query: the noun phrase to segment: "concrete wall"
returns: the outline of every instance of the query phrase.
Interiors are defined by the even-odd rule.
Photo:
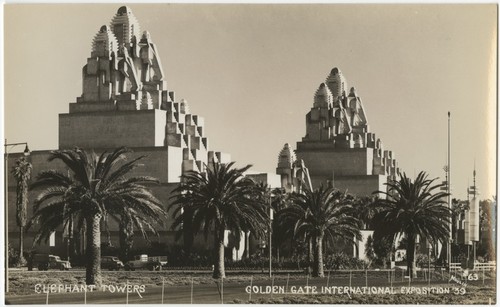
[[[359,175],[371,175],[373,167],[372,161],[373,157],[373,148],[353,148],[347,149],[333,148],[331,146],[325,146],[320,143],[298,143],[298,148],[296,151],[297,159],[303,159],[312,177],[315,176],[327,176],[331,177],[334,172],[336,176]]]
[[[281,176],[279,175],[268,173],[252,173],[254,174],[247,173],[246,176],[252,179],[257,183],[263,182],[263,183],[267,184],[272,188],[280,188],[281,186]]]
[[[93,112],[79,113],[59,114],[59,149],[71,148],[77,145],[86,148],[113,148],[122,146],[135,147],[148,147],[163,146],[165,142],[166,111],[160,110],[136,110],[132,111]]]
[[[342,191],[347,190],[349,194],[353,194],[359,197],[366,196],[371,196],[373,192],[377,191],[381,191],[386,189],[385,185],[387,177],[383,175],[369,175],[365,176],[335,176],[334,181],[334,186]]]

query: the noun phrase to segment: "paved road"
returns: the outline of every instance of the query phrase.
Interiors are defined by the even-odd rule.
[[[255,282],[251,285],[264,287],[273,285],[282,287],[281,289],[289,290],[292,286],[301,287],[305,290],[305,286],[317,286],[319,290],[321,286],[326,286],[327,281],[329,286],[348,286],[350,282],[348,276],[336,277],[334,276],[329,279],[323,278],[307,279],[309,278],[293,279],[289,280],[287,289],[287,281],[282,279],[274,281],[270,280]],[[210,284],[193,285],[192,303],[199,304],[220,304],[222,300],[218,290],[218,286],[215,282]],[[181,286],[166,286],[164,290],[163,304],[187,304],[191,303],[191,285],[185,285]],[[86,303],[93,304],[125,304],[127,301],[127,295],[124,293],[110,293],[109,291],[103,292],[88,292],[86,296]],[[250,296],[246,291],[246,287],[251,283],[225,283],[223,286],[223,303],[229,303],[237,299],[244,303],[249,300]],[[162,287],[147,287],[141,297],[136,293],[129,293],[128,298],[128,303],[133,304],[162,304]],[[57,294],[49,294],[48,301],[49,304],[85,304],[85,293],[59,293]],[[24,296],[6,296],[6,304],[45,304],[47,301],[47,294],[35,294]],[[388,280],[383,278],[368,279],[369,286],[390,286]],[[357,276],[351,280],[352,286],[365,286],[366,281],[364,276]],[[271,294],[260,294],[252,293],[251,298],[252,300],[264,297],[270,298]],[[408,280],[402,282],[399,278],[398,281],[394,282],[394,287],[408,286]],[[420,281],[415,283],[415,285],[425,286],[428,282]],[[287,294],[273,294],[273,296],[281,296]]]

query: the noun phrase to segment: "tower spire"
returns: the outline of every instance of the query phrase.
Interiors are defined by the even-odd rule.
[[[474,168],[473,173],[474,181],[474,185],[475,187],[475,183],[476,171],[476,162],[474,158]]]

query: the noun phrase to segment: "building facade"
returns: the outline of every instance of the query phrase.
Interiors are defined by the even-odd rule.
[[[58,149],[71,149],[76,146],[98,154],[123,146],[130,148],[129,160],[144,155],[141,165],[130,173],[134,176],[151,176],[159,179],[159,185],[149,186],[154,195],[161,200],[166,211],[171,201],[171,192],[180,182],[182,175],[189,171],[204,172],[211,163],[227,163],[231,161],[230,155],[210,148],[202,117],[191,113],[186,99],[177,99],[174,91],[169,88],[163,71],[159,51],[148,31],[141,31],[140,25],[130,8],[123,5],[111,19],[110,24],[101,26],[94,37],[87,62],[82,69],[82,94],[69,104],[69,113],[59,114],[59,136]],[[354,87],[346,94],[347,84],[341,72],[335,67],[315,93],[312,108],[306,116],[306,135],[297,145],[295,152],[287,143],[280,152],[276,174],[260,173],[246,174],[256,181],[268,184],[272,187],[282,187],[289,191],[301,192],[303,182],[309,188],[315,188],[322,184],[330,184],[359,196],[371,195],[373,191],[384,189],[384,183],[396,176],[398,168],[392,152],[383,149],[381,141],[369,132],[368,123],[361,100]],[[45,251],[65,257],[69,254],[68,243],[70,238],[78,238],[78,246],[84,249],[85,239],[82,232],[69,233],[61,227],[47,243],[35,248],[39,251]],[[12,247],[16,246],[19,236],[15,215],[16,184],[9,168],[8,191],[8,237]],[[69,172],[60,161],[48,162],[50,150],[32,152],[29,159],[33,166],[32,179],[47,168]],[[169,214],[154,240],[171,246],[183,244],[174,240],[175,233],[171,228],[173,217]],[[234,259],[238,259],[250,249],[256,250],[261,242],[255,238],[252,243],[247,233],[245,240],[232,247]],[[118,225],[109,219],[109,233],[113,244],[118,245]],[[30,250],[36,229],[36,224],[25,234],[25,249]],[[195,237],[194,246],[201,249],[209,249],[211,244],[200,237]],[[12,153],[8,158],[8,165],[12,166],[21,155]],[[39,191],[33,189],[30,193],[30,207]],[[135,240],[134,247],[147,246],[146,240]],[[108,242],[107,233],[103,233],[102,242]]]
[[[276,172],[281,178],[281,184],[288,191],[300,192],[302,188],[317,189],[320,185],[331,186],[359,197],[372,196],[374,192],[387,190],[386,183],[390,180],[395,180],[399,172],[399,167],[392,151],[384,149],[381,141],[374,133],[370,132],[367,118],[362,101],[355,88],[351,87],[347,95],[348,84],[339,68],[333,68],[324,82],[320,84],[314,95],[312,107],[306,116],[306,134],[298,143],[295,151],[287,142],[279,153]],[[374,234],[372,229],[362,229],[362,240],[354,240],[354,244],[348,244],[340,240],[336,244],[337,248],[347,254],[361,259],[365,259],[365,246],[368,238]],[[383,193],[378,196],[384,197]]]
[[[169,206],[172,190],[180,183],[181,175],[189,171],[203,172],[212,163],[228,163],[232,160],[229,154],[209,149],[208,139],[205,135],[204,120],[201,116],[191,113],[186,99],[177,99],[174,92],[168,88],[164,75],[158,50],[148,31],[141,32],[139,23],[129,7],[124,6],[119,8],[109,25],[102,25],[93,38],[92,47],[87,63],[82,69],[82,94],[73,102],[69,104],[69,113],[59,114],[59,149],[70,149],[77,147],[99,154],[123,146],[133,150],[127,155],[128,159],[146,155],[140,162],[140,166],[131,171],[130,176],[151,176],[159,179],[159,184],[150,186],[153,193],[163,204],[166,211]],[[8,229],[11,246],[16,247],[20,235],[15,216],[16,182],[9,172],[8,203],[9,208]],[[42,170],[53,169],[68,172],[60,161],[47,162],[51,150],[32,152],[29,159],[33,166],[33,180]],[[67,255],[66,246],[69,234],[62,228],[52,236],[50,240],[35,249],[63,256]],[[175,233],[170,229],[174,218],[169,214],[159,232],[161,234],[153,240],[170,245],[183,244],[174,240]],[[118,224],[108,220],[111,238],[116,247],[118,243]],[[29,250],[33,241],[36,224],[25,235],[25,248]],[[201,238],[195,238],[194,244],[200,248],[207,248],[211,246]],[[8,165],[13,166],[20,154],[10,154]],[[39,191],[33,189],[30,193],[30,207]],[[135,240],[134,247],[141,247],[148,243],[144,240]],[[83,248],[85,238],[81,238],[79,245]],[[103,233],[102,242],[107,242],[107,235]],[[85,234],[75,233],[72,237],[80,237]]]
[[[320,185],[332,185],[337,188],[358,196],[370,196],[374,191],[385,190],[385,183],[389,180],[394,180],[399,172],[398,164],[392,151],[385,150],[380,139],[376,137],[375,133],[370,132],[367,117],[365,113],[362,101],[355,88],[351,87],[347,95],[348,86],[345,78],[339,68],[333,68],[324,82],[320,84],[314,95],[313,104],[306,116],[306,134],[297,144],[294,161],[299,161],[307,167],[312,186],[316,189]],[[277,170],[277,174],[281,174],[284,185],[290,182],[287,161],[287,152],[294,152],[286,143],[280,154]]]

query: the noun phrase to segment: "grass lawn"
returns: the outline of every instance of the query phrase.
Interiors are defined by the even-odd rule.
[[[345,272],[332,271],[329,277],[321,278],[308,278],[302,273],[276,273],[271,280],[267,273],[245,273],[228,271],[224,284],[240,285],[232,297],[226,303],[288,304],[422,304],[483,304],[496,303],[495,272],[488,272],[483,285],[482,278],[472,282],[467,282],[466,288],[453,281],[449,282],[444,276],[436,275],[432,281],[431,287],[465,288],[465,294],[401,294],[397,289],[395,294],[292,294],[287,287],[286,294],[266,295],[254,295],[249,302],[249,297],[244,288],[250,284],[262,286],[296,286],[315,285],[319,288],[326,285],[340,287],[349,286],[352,280],[352,287],[364,287],[367,283],[369,287],[389,287],[388,273],[381,271],[369,271],[366,276],[364,271],[358,272]],[[161,288],[163,281],[166,287],[184,287],[188,289],[190,284],[201,285],[213,285],[215,281],[209,271],[162,271],[158,272],[137,270],[139,271],[102,271],[103,284],[139,284],[144,285],[148,288]],[[9,296],[20,296],[34,294],[35,284],[48,285],[52,284],[79,285],[85,284],[85,270],[61,271],[30,271],[14,270],[9,272],[9,283],[10,287]],[[394,282],[394,289],[408,286],[408,282],[397,271]],[[420,287],[427,287],[427,282],[422,277],[412,282],[411,286]]]
[[[214,280],[211,276],[211,272],[186,272],[178,271],[174,272],[170,271],[149,271],[145,270],[129,271],[107,271],[103,270],[102,273],[103,284],[120,284],[128,282],[131,284],[142,284],[147,287],[162,286],[163,281],[166,286],[175,286],[195,284],[213,284]],[[45,285],[54,284],[81,285],[85,284],[85,270],[61,271],[54,270],[44,271],[35,271],[15,270],[9,272],[9,295],[28,295],[34,293],[35,284],[41,284]],[[258,274],[254,275],[248,274],[243,274],[230,271],[226,273],[225,283],[248,283],[251,279],[255,281],[270,279],[267,274]],[[287,278],[287,274],[274,276],[276,280],[283,280]],[[304,278],[303,273],[299,277]],[[292,278],[297,275],[292,275]]]

